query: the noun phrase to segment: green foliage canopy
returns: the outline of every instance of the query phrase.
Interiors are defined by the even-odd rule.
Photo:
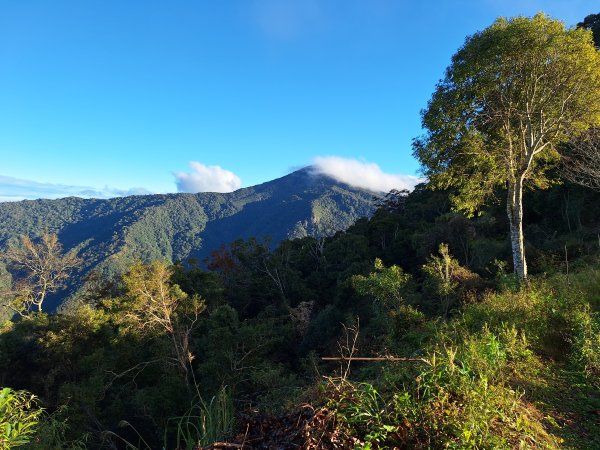
[[[507,188],[507,208],[515,273],[522,282],[527,278],[523,224],[523,194],[525,186],[545,188],[551,183],[544,172],[560,158],[556,148],[563,142],[598,124],[600,120],[600,55],[593,45],[591,32],[580,28],[567,30],[562,22],[550,19],[540,13],[532,18],[518,17],[508,20],[501,17],[486,29],[468,38],[463,46],[453,57],[444,80],[439,83],[423,115],[423,125],[428,133],[414,141],[414,154],[421,162],[433,188],[455,188],[452,200],[456,209],[465,211],[471,216],[499,188]]]
[[[539,14],[532,18],[498,19],[488,28],[471,36],[453,57],[444,79],[439,83],[421,118],[427,133],[414,141],[414,153],[421,163],[432,187],[441,189],[456,188],[452,199],[456,208],[473,214],[495,190],[519,179],[534,187],[546,187],[550,183],[544,174],[549,164],[557,160],[556,145],[574,134],[600,123],[600,56],[592,44],[592,32],[582,29],[566,29],[563,23]]]
[[[353,286],[360,295],[369,296],[375,300],[381,302],[386,308],[396,308],[401,305],[404,301],[402,297],[402,291],[411,278],[409,274],[404,273],[400,267],[396,265],[386,268],[381,259],[376,258],[374,265],[376,271],[369,274],[368,277],[361,275],[353,275],[352,280]]]
[[[577,24],[578,27],[588,29],[592,31],[594,36],[594,41],[596,46],[600,48],[600,13],[596,14],[591,14],[585,17],[584,21]]]

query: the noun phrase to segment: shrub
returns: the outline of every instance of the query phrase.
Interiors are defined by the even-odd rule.
[[[35,433],[39,417],[43,410],[38,406],[36,397],[28,392],[24,391],[15,391],[10,388],[2,388],[0,391],[0,450],[8,450],[28,443],[33,434]]]
[[[379,390],[370,383],[355,384],[343,379],[330,379],[328,392],[330,397],[328,408],[334,411],[342,437],[356,437],[356,448],[366,449],[395,447],[404,448],[508,449],[517,448],[555,448],[555,439],[544,430],[537,410],[524,401],[521,392],[511,388],[506,381],[515,366],[528,361],[532,355],[526,338],[513,327],[505,326],[498,335],[485,326],[483,333],[454,335],[454,342],[447,336],[440,336],[441,345],[422,360],[426,365],[412,381],[390,390]],[[405,368],[391,370],[407,372]]]
[[[435,310],[440,312],[447,317],[451,308],[457,305],[457,303],[470,295],[474,292],[482,289],[484,284],[478,275],[463,267],[450,255],[448,245],[446,244],[440,244],[439,249],[439,256],[430,255],[426,264],[422,266],[422,271],[425,275],[425,279],[423,285],[423,290],[426,297],[430,299],[439,301],[439,306]]]
[[[600,320],[597,314],[592,313],[589,307],[576,312],[577,324],[575,331],[573,350],[573,358],[588,378],[596,387],[600,388]]]

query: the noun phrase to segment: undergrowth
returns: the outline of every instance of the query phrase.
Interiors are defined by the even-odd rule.
[[[467,449],[562,448],[600,448],[600,428],[596,418],[600,407],[600,318],[600,272],[597,267],[587,267],[577,273],[537,279],[520,289],[510,288],[486,294],[482,301],[464,306],[461,313],[439,326],[436,336],[431,340],[422,362],[386,365],[377,379],[351,382],[347,377],[328,378],[326,383],[327,407],[335,415],[337,431],[357,448],[444,448]]]

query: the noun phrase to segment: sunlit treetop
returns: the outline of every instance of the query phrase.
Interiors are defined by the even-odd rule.
[[[414,141],[415,155],[420,161],[432,187],[457,189],[453,199],[456,208],[473,214],[497,188],[520,182],[532,187],[545,188],[550,183],[544,173],[558,158],[557,145],[591,127],[600,124],[600,55],[593,45],[592,32],[583,28],[567,29],[563,23],[540,14],[532,18],[518,17],[510,19],[500,18],[489,27],[467,38],[465,43],[453,57],[444,79],[440,81],[422,117],[426,134]]]

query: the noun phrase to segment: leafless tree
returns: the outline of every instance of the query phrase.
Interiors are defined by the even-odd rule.
[[[596,190],[600,190],[600,128],[592,128],[577,138],[572,140],[563,150],[561,155],[562,159],[561,171],[564,178],[574,183],[591,188]]]
[[[10,245],[5,254],[5,258],[9,267],[15,272],[16,278],[12,291],[11,301],[6,306],[24,317],[33,307],[40,313],[48,294],[56,292],[64,287],[70,273],[81,264],[81,259],[77,257],[75,248],[65,254],[56,234],[44,232],[37,241],[27,236],[21,236],[19,245]],[[19,278],[22,273],[23,277]]]

